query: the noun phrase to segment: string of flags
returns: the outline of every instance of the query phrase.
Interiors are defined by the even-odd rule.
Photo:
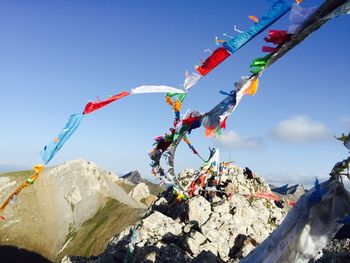
[[[34,166],[34,174],[30,177],[9,196],[0,207],[0,212],[27,186],[34,183],[44,168],[49,163],[77,129],[85,116],[114,102],[130,95],[153,93],[166,93],[166,101],[174,111],[175,119],[169,134],[155,138],[155,146],[149,154],[152,161],[152,172],[173,184],[176,179],[174,168],[174,157],[177,146],[183,139],[192,151],[206,163],[215,155],[215,151],[211,149],[209,159],[202,158],[186,136],[193,130],[203,126],[207,137],[221,135],[221,130],[225,128],[227,120],[239,103],[244,95],[254,95],[257,91],[262,72],[275,61],[314,30],[321,24],[336,16],[349,13],[350,7],[346,0],[328,0],[319,8],[303,8],[299,5],[301,1],[296,1],[297,3],[292,5],[289,1],[281,0],[276,0],[271,7],[260,19],[252,15],[248,16],[254,23],[247,31],[240,31],[235,25],[234,30],[239,34],[234,37],[229,36],[227,41],[216,38],[216,43],[219,47],[210,53],[209,57],[199,66],[195,66],[196,71],[189,74],[186,70],[186,76],[181,88],[176,88],[164,85],[144,85],[127,91],[123,91],[104,100],[91,101],[87,103],[82,113],[72,114],[63,128],[55,138],[40,151],[43,163]],[[221,91],[226,97],[210,111],[203,114],[198,111],[189,112],[181,116],[180,112],[182,104],[189,90],[194,86],[205,76],[230,56],[274,23],[291,10],[291,25],[288,31],[278,30],[270,30],[269,35],[264,40],[277,46],[272,47],[268,46],[263,47],[262,51],[270,54],[256,59],[250,65],[251,76],[244,77],[235,84],[235,89],[229,92]],[[165,171],[160,165],[161,156],[166,156],[168,169]],[[328,5],[329,1],[333,4]],[[313,17],[316,12],[317,16]]]
[[[293,31],[294,35],[285,30],[270,30],[268,36],[263,39],[267,42],[276,45],[275,47],[263,47],[261,51],[270,53],[262,58],[254,59],[250,66],[250,71],[252,75],[248,77],[242,77],[242,80],[235,84],[235,89],[229,92],[220,91],[220,93],[227,96],[227,97],[207,113],[202,114],[197,111],[184,115],[182,120],[177,119],[173,128],[172,142],[169,141],[167,146],[160,149],[155,159],[150,153],[152,161],[151,165],[153,174],[160,177],[166,182],[176,186],[176,176],[174,170],[174,158],[177,146],[183,138],[193,130],[202,126],[205,128],[205,133],[206,137],[216,136],[221,134],[221,130],[225,128],[227,120],[239,103],[244,95],[255,95],[259,85],[259,80],[264,70],[289,50],[314,31],[315,27],[319,26],[320,21],[325,22],[325,16],[328,20],[336,15],[348,13],[349,8],[344,8],[343,4],[347,5],[346,1],[341,2],[335,2],[331,5],[327,5],[329,1],[317,8],[302,8],[295,4],[291,7],[292,13],[290,17],[291,26],[295,27],[298,23],[298,29]],[[222,62],[227,56],[226,51],[221,47],[214,51],[211,55],[203,64],[207,70],[201,75],[205,75]],[[265,19],[271,19],[274,10],[279,15],[287,10],[280,6],[281,1],[277,1],[279,8],[271,9]],[[160,161],[162,154],[165,156],[167,169],[161,168]],[[185,195],[183,191],[179,191],[180,195]],[[341,12],[336,11],[340,8]],[[312,24],[308,21],[314,21]],[[199,73],[203,70],[200,68]],[[159,146],[156,144],[155,149]]]

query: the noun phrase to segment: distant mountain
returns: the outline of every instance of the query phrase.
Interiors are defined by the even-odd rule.
[[[276,187],[272,185],[270,185],[272,191],[280,195],[282,195],[292,201],[297,201],[306,191],[304,188],[304,186],[298,184],[288,187],[288,184],[287,184],[280,187]]]
[[[129,181],[130,182],[136,185],[137,184],[141,182],[145,183],[148,182],[150,182],[143,178],[139,172],[140,171],[134,170],[136,171],[132,171],[120,177],[122,178]]]
[[[8,172],[21,171],[31,169],[31,167],[23,165],[15,164],[0,164],[0,173]]]
[[[149,181],[142,176],[139,172],[140,171],[134,170],[136,171],[132,171],[120,177],[123,179],[128,181],[135,185],[140,184],[138,183],[143,183],[147,184],[151,194],[156,195],[165,190],[165,189],[160,186]]]
[[[0,222],[0,245],[14,246],[35,252],[53,261],[59,261],[64,254],[70,254],[90,256],[100,254],[110,238],[121,231],[127,226],[134,223],[145,211],[147,206],[131,197],[120,185],[124,180],[88,161],[80,159],[66,162],[65,164],[51,168],[46,168],[35,183],[23,190],[15,200],[9,204],[1,215],[6,219]],[[6,173],[0,174],[0,203],[32,174],[31,170],[22,172]],[[14,257],[13,262],[17,262]]]

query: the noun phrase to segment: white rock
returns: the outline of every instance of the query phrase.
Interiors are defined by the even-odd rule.
[[[227,243],[219,243],[218,246],[218,252],[221,259],[226,261],[229,257],[228,257],[230,250],[230,248]]]
[[[147,262],[151,261],[149,262],[156,262],[156,254],[153,250],[153,252],[151,252],[148,254],[147,254],[145,258],[147,261]]]
[[[61,259],[61,263],[72,263],[72,262],[69,257],[70,256],[64,256],[62,260]]]
[[[223,215],[229,213],[230,209],[230,207],[229,202],[225,201],[221,204],[217,205],[213,207],[213,212],[220,213],[218,214]]]
[[[201,230],[204,236],[210,240],[210,241],[214,242],[219,238],[221,234],[218,230],[222,224],[221,218],[219,214],[215,213],[213,213],[210,217],[208,221],[201,226]]]
[[[142,228],[140,231],[144,230],[150,233],[156,238],[160,239],[162,237],[166,234],[171,233],[169,234],[177,235],[181,234],[182,230],[182,228],[181,224],[176,223],[172,218],[168,217],[157,211],[154,211],[153,213],[146,218],[142,220],[143,223]]]
[[[250,242],[244,246],[242,250],[242,256],[244,257],[248,255],[254,248],[255,250],[255,248]]]
[[[154,202],[153,206],[156,206],[167,205],[167,200],[163,197],[162,197],[158,199]]]
[[[144,183],[142,182],[138,184],[135,187],[129,194],[132,197],[136,200],[139,201],[144,198],[147,198],[150,194],[150,192],[148,186]]]
[[[233,218],[234,225],[245,225],[247,226],[252,224],[254,220],[255,216],[254,210],[253,210],[249,207],[236,207],[236,212]]]
[[[210,204],[204,197],[200,196],[195,196],[194,198],[190,199],[188,204],[189,208],[188,216],[190,221],[197,221],[199,225],[200,226],[207,221],[211,213],[211,208]]]
[[[213,253],[213,254],[217,256],[218,254],[218,250],[217,245],[211,242],[206,242],[206,243],[200,246],[200,251],[209,251]]]
[[[200,247],[206,240],[205,236],[201,234],[201,233],[197,231],[193,231],[190,236],[186,239],[186,244],[189,249],[194,256],[196,256],[201,252]]]

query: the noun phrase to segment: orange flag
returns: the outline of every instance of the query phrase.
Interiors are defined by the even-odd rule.
[[[4,209],[13,198],[17,195],[25,188],[30,184],[33,184],[34,182],[38,177],[44,168],[45,167],[41,164],[38,164],[34,166],[34,168],[35,174],[31,176],[14,191],[5,201],[0,207],[0,211],[3,211]]]
[[[259,22],[259,19],[256,17],[252,15],[248,16],[248,18],[256,23]]]
[[[250,85],[243,91],[243,94],[245,95],[249,94],[248,95],[254,96],[258,89],[259,84],[259,80],[258,77],[254,77],[254,79]]]

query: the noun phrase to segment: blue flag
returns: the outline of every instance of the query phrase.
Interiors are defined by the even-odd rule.
[[[291,5],[283,0],[277,0],[273,5],[269,11],[259,19],[259,21],[252,26],[246,31],[227,41],[222,44],[231,54],[237,51],[252,39],[260,33],[271,25],[291,9]]]
[[[64,144],[70,137],[78,127],[80,124],[82,120],[84,115],[80,113],[81,114],[75,114],[71,115],[68,121],[65,125],[65,126],[60,132],[58,136],[54,140],[54,141],[44,147],[44,148],[40,153],[40,154],[45,165],[51,160],[62,147]]]

